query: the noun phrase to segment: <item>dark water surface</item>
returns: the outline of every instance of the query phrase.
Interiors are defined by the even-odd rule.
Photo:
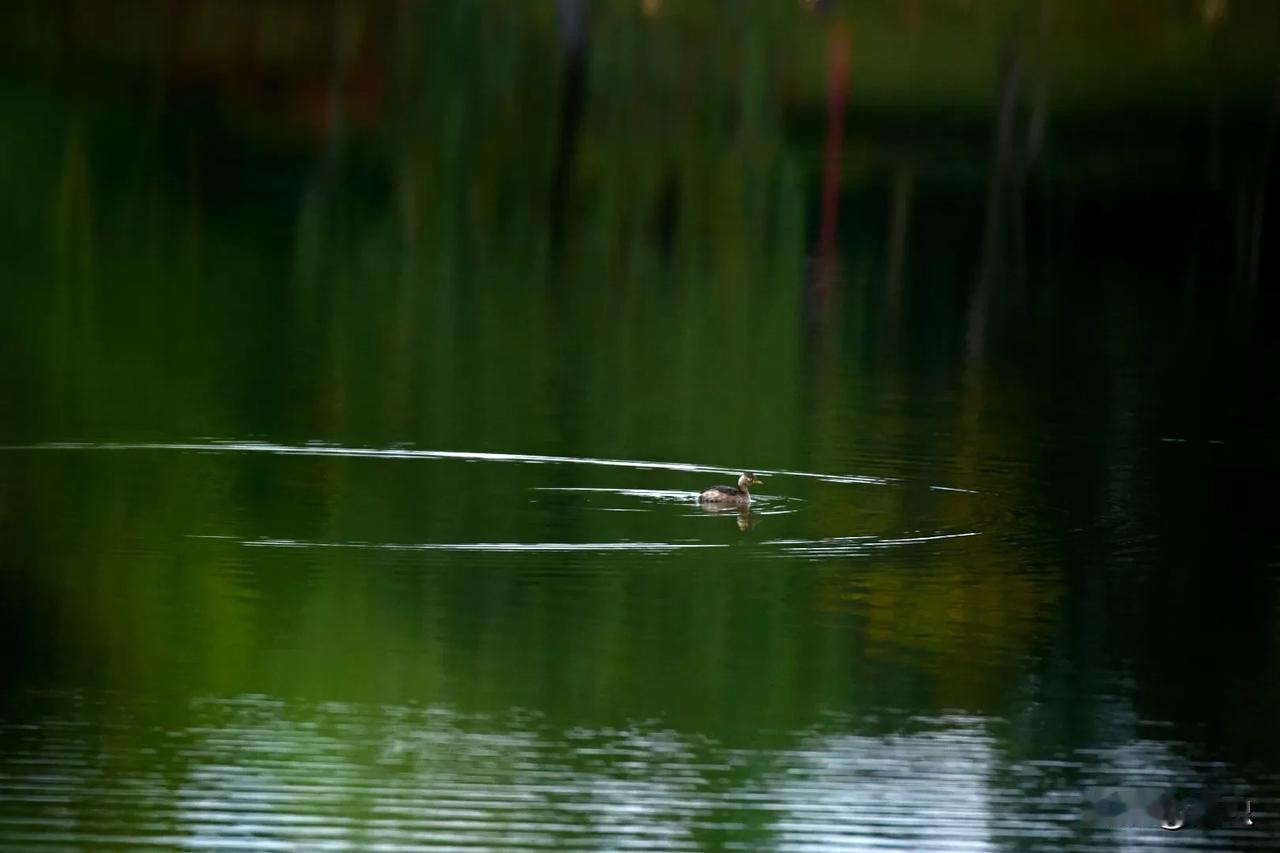
[[[830,4],[748,4],[564,3],[519,9],[496,3],[176,4],[18,4],[4,33],[0,331],[0,848],[410,849],[427,848],[1273,849],[1280,844],[1280,534],[1275,512],[1280,463],[1273,156],[1280,12],[1271,4]],[[1092,827],[1083,818],[1087,792],[1101,786],[1251,797],[1253,827]],[[749,468],[765,478],[749,511],[704,512],[695,493]]]

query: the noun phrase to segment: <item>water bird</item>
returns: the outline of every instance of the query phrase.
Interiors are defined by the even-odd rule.
[[[750,486],[763,481],[751,472],[745,472],[737,479],[737,487],[722,485],[717,485],[709,488],[700,493],[699,502],[731,506],[744,506],[751,502]]]

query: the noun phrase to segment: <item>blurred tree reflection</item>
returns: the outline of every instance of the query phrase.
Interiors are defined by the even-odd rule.
[[[11,283],[2,296],[6,442],[237,437],[665,459],[867,473],[999,493],[1006,506],[1043,505],[1048,482],[1070,493],[1056,522],[1114,533],[1101,544],[1123,554],[1146,521],[1138,499],[1159,435],[1264,434],[1280,417],[1274,395],[1273,277],[1277,7],[1272,4],[954,3],[783,4],[507,3],[129,3],[15,4],[0,98],[11,133],[0,189],[21,204],[0,227]],[[192,517],[258,518],[284,499],[248,467],[242,480],[195,492],[175,469],[148,495],[107,471],[84,498],[91,525],[71,542],[60,539],[55,509],[75,471],[14,473],[0,524],[45,548],[65,567],[46,582],[81,622],[86,661],[161,691],[171,668],[191,665],[207,689],[245,689],[278,678],[377,691],[362,678],[441,686],[470,669],[459,704],[530,700],[510,693],[530,650],[568,643],[562,702],[645,708],[661,672],[636,673],[627,631],[672,619],[680,630],[643,665],[677,665],[676,686],[706,692],[705,712],[758,722],[776,710],[767,683],[798,684],[797,719],[852,691],[926,692],[939,707],[989,708],[1012,694],[1033,651],[1100,627],[1079,601],[1119,605],[1114,578],[1061,542],[968,541],[962,566],[938,557],[909,567],[834,560],[749,614],[767,632],[757,664],[771,676],[754,685],[724,675],[748,634],[730,615],[743,587],[702,585],[680,611],[628,610],[634,583],[666,602],[671,577],[603,578],[578,601],[542,606],[510,577],[415,587],[399,623],[332,634],[405,590],[366,584],[350,556],[325,556],[312,576],[258,589],[263,611],[247,617],[230,573],[199,570],[209,551],[188,546],[148,557],[101,556],[96,545],[124,530],[159,541]],[[351,473],[335,463],[312,482],[317,539],[421,510],[410,489],[367,507]],[[959,531],[970,518],[904,489],[882,511]],[[254,658],[271,626],[293,633],[351,667],[334,675],[326,656]],[[813,510],[814,536],[843,536],[864,519],[846,505]],[[1179,295],[1192,333],[1166,335],[1169,280],[1195,278]],[[441,656],[399,656],[387,671],[366,664],[404,635]],[[195,634],[202,644],[183,661],[148,638]],[[878,662],[915,657],[934,665],[876,681]],[[1253,636],[1274,636],[1274,603],[1246,612]],[[1255,329],[1242,362],[1214,346],[1243,327]],[[448,644],[417,636],[413,606],[446,628]],[[493,602],[474,625],[450,615],[467,596]],[[213,601],[196,627],[163,599]],[[484,524],[493,516],[474,489],[457,499]],[[810,597],[798,612],[777,603],[797,587]],[[1250,410],[1221,405],[1219,377]],[[574,607],[593,607],[608,617],[574,623]],[[1196,610],[1191,598],[1174,604],[1168,623]],[[1184,568],[1203,584],[1208,556]],[[1242,297],[1224,309],[1220,282]]]

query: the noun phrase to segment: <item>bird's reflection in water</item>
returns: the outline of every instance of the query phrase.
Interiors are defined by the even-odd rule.
[[[749,506],[745,505],[739,506],[727,506],[704,503],[698,504],[704,513],[715,515],[736,515],[738,530],[747,531],[754,527],[759,522],[753,516]]]

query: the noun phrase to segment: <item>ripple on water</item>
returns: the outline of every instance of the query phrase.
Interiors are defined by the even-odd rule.
[[[75,719],[48,717],[17,731],[0,727],[7,749],[0,757],[0,845],[16,848],[116,845],[135,847],[224,847],[234,849],[415,849],[448,846],[696,849],[713,845],[780,849],[994,849],[1010,839],[1061,849],[1091,849],[1115,836],[1089,835],[1080,826],[1079,780],[1108,759],[1088,755],[1013,769],[983,717],[952,715],[907,718],[894,726],[843,718],[817,728],[779,734],[772,748],[744,748],[648,722],[616,727],[555,727],[533,712],[462,716],[445,708],[290,702],[252,697],[193,701],[145,762],[131,752],[127,725],[85,726]],[[1233,845],[1266,848],[1267,834],[1233,835]],[[1203,834],[1166,842],[1197,847],[1210,838]],[[87,714],[106,712],[87,700],[78,706]]]
[[[738,470],[683,462],[665,462],[510,453],[355,447],[315,443],[292,445],[266,442],[210,441],[171,443],[55,443],[3,448],[7,450],[86,451],[166,451],[219,454],[233,453],[399,460],[455,460],[518,464],[554,464],[617,467],[638,470],[664,470],[732,475]],[[543,541],[447,542],[326,541],[286,536],[237,537],[228,533],[198,534],[196,538],[224,538],[252,548],[330,548],[414,552],[444,551],[506,553],[535,552],[623,552],[657,554],[694,549],[723,548],[727,543],[705,542],[695,535],[668,539],[637,538],[608,541],[562,542]],[[540,486],[531,488],[536,493],[559,493],[580,499],[572,506],[585,511],[630,514],[676,509],[682,517],[712,519],[719,515],[736,516],[740,530],[750,530],[763,518],[804,514],[805,500],[784,494],[757,494],[748,510],[732,508],[710,510],[697,504],[697,492],[669,489],[615,488],[600,486]],[[862,533],[827,536],[784,536],[751,542],[752,550],[761,555],[806,559],[822,559],[863,556],[892,548],[979,536],[982,529]],[[762,476],[806,479],[834,485],[901,486],[903,482],[892,478],[774,469],[757,469]],[[927,483],[927,489],[942,493],[979,494],[971,490]]]
[[[330,548],[393,551],[470,551],[493,552],[567,552],[584,551],[589,552],[634,551],[652,553],[660,553],[679,550],[727,547],[712,543],[690,542],[647,542],[633,541],[565,543],[543,542],[522,543],[514,542],[428,543],[331,542],[267,538],[263,539],[242,540],[240,544],[249,547],[274,548]]]
[[[448,459],[536,464],[568,464],[626,468],[638,470],[665,470],[737,475],[741,470],[690,463],[511,453],[393,448],[352,447],[319,443],[290,445],[265,442],[210,441],[171,443],[129,443],[107,442],[98,443],[56,442],[0,448],[4,450],[99,450],[103,451],[162,450],[214,453],[262,453],[278,455],[327,456],[390,459]],[[778,469],[756,469],[757,473],[767,476],[782,475],[814,479],[835,483],[853,483],[884,485],[895,481],[890,478],[844,474],[828,474]]]

